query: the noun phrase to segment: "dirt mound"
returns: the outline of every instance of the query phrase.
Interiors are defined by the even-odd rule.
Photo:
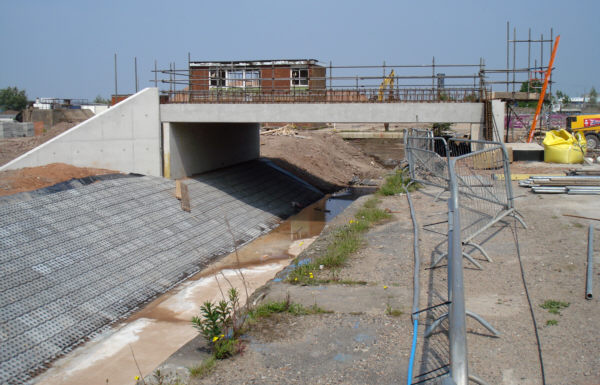
[[[374,159],[366,155],[334,133],[324,132],[298,131],[298,135],[261,135],[261,156],[269,158],[277,164],[324,191],[331,192],[347,185],[353,179],[379,178],[386,173],[385,169],[376,163]]]
[[[30,191],[49,186],[75,178],[81,178],[94,175],[110,174],[118,172],[104,169],[86,168],[82,168],[60,163],[55,163],[44,166],[28,168],[24,168],[16,170],[9,170],[0,172],[0,196],[4,196],[26,191]]]

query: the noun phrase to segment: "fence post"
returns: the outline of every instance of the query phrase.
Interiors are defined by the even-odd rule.
[[[449,185],[451,197],[448,201],[448,216],[449,226],[448,249],[449,253],[448,272],[449,298],[451,302],[449,306],[449,332],[450,368],[451,376],[456,385],[468,385],[467,347],[466,340],[466,311],[464,299],[463,267],[462,258],[462,249],[460,219],[458,203],[458,189],[455,171],[455,167],[456,163],[455,159],[451,159],[449,165]]]

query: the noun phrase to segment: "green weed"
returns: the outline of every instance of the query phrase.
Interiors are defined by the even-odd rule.
[[[391,175],[386,178],[384,183],[381,187],[378,193],[382,195],[387,196],[395,195],[401,193],[406,193],[407,189],[411,192],[416,190],[419,186],[416,184],[409,184],[411,180],[406,170],[397,170],[396,173]]]
[[[385,314],[389,316],[398,317],[402,315],[403,313],[401,310],[392,308],[392,306],[388,304],[386,307],[386,309]]]
[[[558,324],[558,321],[554,319],[549,319],[551,320],[547,320],[546,325],[547,326],[554,326]]]
[[[554,300],[547,300],[542,304],[539,306],[547,310],[552,314],[556,314],[560,315],[560,311],[565,308],[566,308],[571,304],[567,302],[558,301]]]
[[[377,207],[380,201],[376,198],[371,198],[365,202],[355,215],[355,219],[350,220],[348,224],[338,229],[333,233],[331,241],[323,255],[317,258],[312,262],[296,266],[294,270],[288,275],[287,281],[294,284],[313,285],[327,282],[315,279],[314,275],[319,270],[321,265],[325,268],[330,269],[337,269],[345,265],[349,256],[358,250],[361,246],[363,242],[362,237],[362,233],[366,232],[372,225],[390,217],[391,215]]]
[[[189,368],[188,369],[191,377],[197,378],[201,378],[207,375],[212,372],[216,365],[216,360],[215,356],[211,355],[210,357],[206,359],[200,364],[196,366]]]
[[[307,315],[314,314],[331,313],[331,311],[325,310],[317,306],[316,304],[307,308],[299,304],[291,303],[288,296],[285,300],[268,302],[260,305],[250,312],[249,316],[254,319],[265,318],[271,317],[273,314],[286,313],[297,316],[300,315]]]

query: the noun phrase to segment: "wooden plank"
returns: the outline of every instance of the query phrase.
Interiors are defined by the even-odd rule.
[[[175,195],[176,198],[180,200],[182,199],[181,190],[181,184],[182,186],[181,180],[176,180]]]
[[[181,204],[182,210],[186,211],[187,212],[191,212],[190,200],[189,197],[188,188],[186,184],[180,183],[181,189]]]
[[[591,220],[600,221],[600,218],[595,218],[582,216],[569,214],[563,214],[563,216],[571,217],[575,218]]]

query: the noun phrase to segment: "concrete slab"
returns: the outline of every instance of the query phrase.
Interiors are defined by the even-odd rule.
[[[73,183],[68,190],[43,195],[27,194],[22,199],[0,202],[0,357],[0,383],[25,383],[49,362],[102,330],[203,267],[216,256],[233,251],[233,242],[224,220],[229,219],[237,245],[246,243],[275,227],[281,219],[293,213],[292,200],[306,205],[320,198],[321,194],[263,162],[255,161],[200,176],[186,181],[190,193],[191,213],[181,211],[180,203],[174,196],[175,182],[156,177],[145,176],[106,180],[83,186]]]
[[[536,143],[506,143],[506,146],[509,151],[512,151],[513,157],[513,161],[544,161],[544,148],[540,145]]]

